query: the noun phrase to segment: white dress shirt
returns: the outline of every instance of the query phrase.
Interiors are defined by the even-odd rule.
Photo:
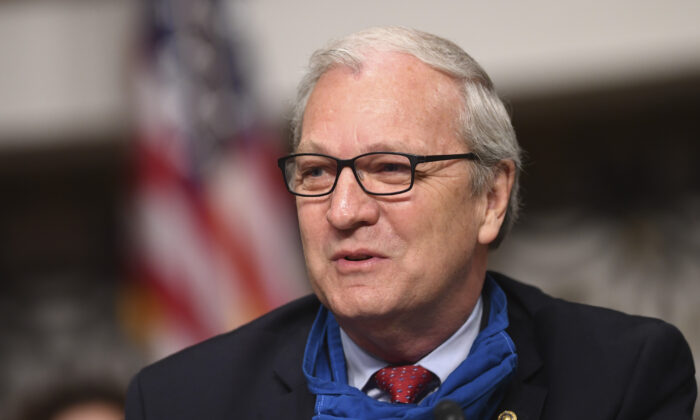
[[[464,324],[450,337],[434,350],[415,363],[433,372],[439,378],[441,385],[449,375],[467,358],[474,341],[479,333],[483,311],[482,300],[480,296],[472,312]],[[386,367],[388,363],[373,356],[358,346],[341,328],[341,340],[345,357],[347,369],[348,384],[366,392],[368,396],[383,401],[390,401],[390,396],[385,392],[375,387],[365,389],[372,376],[377,370]]]

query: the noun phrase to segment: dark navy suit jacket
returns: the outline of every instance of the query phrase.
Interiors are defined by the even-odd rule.
[[[519,420],[541,419],[622,420],[656,419],[661,420],[691,419],[697,391],[692,357],[687,343],[676,328],[660,320],[626,315],[610,310],[572,303],[550,297],[538,290],[496,273],[491,273],[508,297],[509,327],[507,331],[515,343],[519,359],[516,374],[497,413],[507,409],[514,412]],[[236,330],[196,345],[145,368],[133,380],[128,389],[126,420],[231,419],[311,419],[316,398],[308,391],[301,367],[307,336],[320,304],[314,296],[307,296],[282,307]]]

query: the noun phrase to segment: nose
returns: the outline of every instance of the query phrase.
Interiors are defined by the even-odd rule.
[[[346,167],[340,173],[334,190],[331,194],[330,201],[330,205],[326,216],[329,223],[335,228],[339,230],[348,230],[357,228],[361,226],[372,225],[377,222],[379,215],[379,210],[377,201],[371,196],[364,192],[358,182],[355,178],[351,168]]]

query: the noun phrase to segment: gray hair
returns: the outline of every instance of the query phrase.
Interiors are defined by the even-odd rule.
[[[405,53],[413,56],[431,67],[452,77],[460,86],[464,105],[459,114],[459,135],[479,158],[479,164],[472,166],[472,191],[478,195],[490,187],[496,174],[503,169],[502,161],[513,161],[515,168],[515,178],[504,222],[497,237],[491,244],[492,249],[497,247],[515,222],[519,209],[519,175],[521,168],[521,152],[507,110],[497,94],[490,78],[477,62],[455,43],[429,33],[402,27],[378,27],[364,30],[334,41],[325,47],[314,52],[310,59],[307,72],[299,84],[291,121],[293,149],[297,148],[301,139],[303,118],[308,100],[317,82],[324,73],[337,66],[343,66],[359,72],[368,52],[372,51]]]

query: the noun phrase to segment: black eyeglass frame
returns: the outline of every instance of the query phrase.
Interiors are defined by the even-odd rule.
[[[282,172],[286,187],[291,194],[304,197],[319,197],[331,194],[334,190],[342,170],[347,166],[351,169],[358,183],[364,192],[370,195],[383,196],[387,196],[401,194],[411,190],[414,184],[415,176],[415,169],[418,164],[423,163],[459,159],[467,159],[473,161],[481,161],[475,153],[436,155],[419,155],[397,152],[371,152],[362,154],[350,159],[341,159],[328,155],[316,153],[305,153],[291,154],[278,159],[278,165]],[[411,180],[409,185],[404,189],[396,192],[384,193],[371,192],[367,190],[361,181],[357,173],[355,166],[355,161],[360,158],[371,155],[378,155],[381,154],[387,154],[403,156],[409,159],[411,167]],[[292,191],[289,185],[285,168],[286,161],[300,156],[318,156],[328,158],[336,161],[337,165],[337,169],[334,182],[329,191],[319,194],[304,194]]]

